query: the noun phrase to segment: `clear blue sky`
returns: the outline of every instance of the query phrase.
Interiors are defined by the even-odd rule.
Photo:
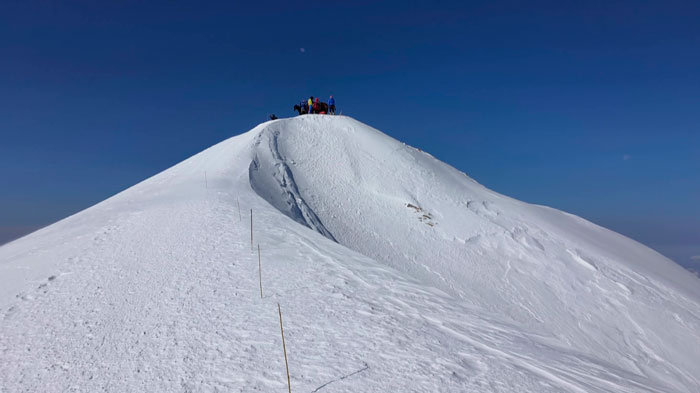
[[[700,6],[698,1],[612,1],[300,2],[244,2],[30,1],[0,2],[0,243],[83,209],[223,139],[245,131],[265,120],[269,113],[290,117],[292,105],[305,97],[334,95],[341,111],[424,150],[462,170],[490,188],[516,198],[569,211],[644,242],[687,266],[700,251]]]

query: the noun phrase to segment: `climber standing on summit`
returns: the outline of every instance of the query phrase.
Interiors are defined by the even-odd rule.
[[[314,113],[313,102],[313,96],[310,96],[310,97],[307,102],[307,104],[309,108],[308,112],[309,114],[313,114]]]
[[[329,109],[328,113],[334,115],[335,115],[335,101],[332,95],[331,95],[328,101],[328,105]]]

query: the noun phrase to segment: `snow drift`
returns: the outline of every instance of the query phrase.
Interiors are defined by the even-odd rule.
[[[102,203],[0,249],[0,389],[58,391],[73,390],[226,391],[276,390],[286,383],[275,322],[277,301],[287,313],[292,384],[295,391],[531,391],[698,392],[700,381],[700,280],[646,246],[575,216],[554,209],[520,202],[486,189],[465,174],[424,153],[348,117],[308,115],[264,123],[245,134],[231,138]],[[249,210],[254,210],[255,243],[263,248],[264,299],[257,298],[257,255],[250,252]]]

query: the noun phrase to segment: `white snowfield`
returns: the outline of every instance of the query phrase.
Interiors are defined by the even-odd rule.
[[[287,384],[277,304],[282,306],[292,392],[700,392],[700,279],[645,246],[575,216],[554,209],[520,202],[489,190],[457,170],[349,117],[309,115],[263,123],[249,132],[227,140],[95,206],[0,248],[0,392],[286,392]],[[263,299],[259,290],[257,244],[261,247]],[[255,251],[251,250],[250,224],[252,208]]]

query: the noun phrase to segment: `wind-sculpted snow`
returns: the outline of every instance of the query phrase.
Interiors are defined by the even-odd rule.
[[[294,176],[297,186],[307,195],[305,200],[341,244],[450,293],[469,305],[497,315],[558,342],[562,346],[673,384],[680,382],[696,386],[700,368],[700,352],[699,315],[700,282],[674,263],[638,243],[579,218],[550,208],[526,204],[488,190],[464,174],[423,152],[405,145],[353,119],[316,116],[288,122],[276,141],[277,150],[294,164]]]
[[[0,248],[0,392],[40,391],[45,392],[84,391],[213,392],[287,391],[276,303],[283,308],[292,390],[300,392],[700,392],[700,281],[649,248],[574,216],[556,210],[519,202],[488,190],[460,172],[351,118],[312,115],[264,123],[247,133],[225,141],[89,209]],[[249,209],[254,211],[254,240],[261,245],[264,298],[259,299],[257,254],[250,247]]]
[[[284,158],[280,155],[277,144],[280,132],[271,125],[260,133],[256,139],[255,146],[255,157],[249,167],[249,175],[251,187],[264,199],[286,215],[299,223],[317,231],[335,242],[333,235],[326,229],[313,211],[306,203],[302,197],[294,180],[292,172]]]

